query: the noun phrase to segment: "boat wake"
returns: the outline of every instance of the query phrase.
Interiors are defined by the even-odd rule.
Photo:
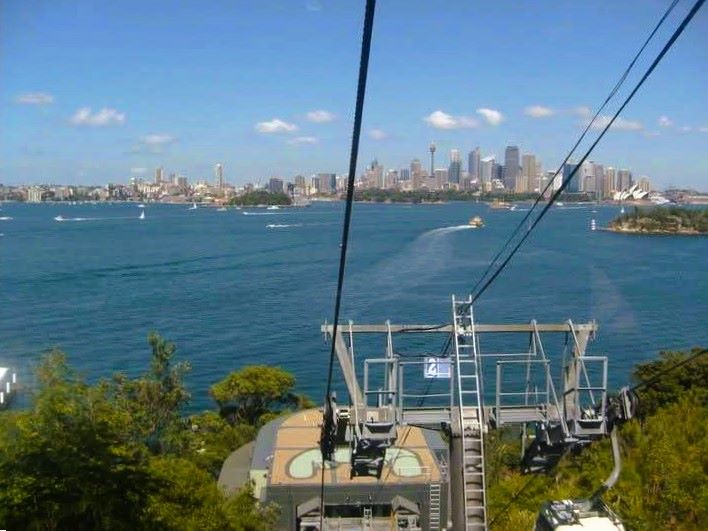
[[[245,211],[241,213],[246,216],[266,216],[279,215],[283,215],[287,213],[279,212],[245,212]]]
[[[299,227],[303,225],[301,224],[269,224],[265,226],[267,227],[266,228],[272,229],[276,228],[280,228]]]
[[[12,217],[8,216],[2,216],[1,218],[0,216],[0,221],[8,221],[13,219]]]
[[[440,235],[465,230],[474,229],[478,228],[471,225],[460,225],[456,226],[443,227],[439,228],[430,230],[421,235],[423,237],[427,235]]]

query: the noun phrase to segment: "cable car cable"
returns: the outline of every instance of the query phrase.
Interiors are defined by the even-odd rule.
[[[354,187],[357,163],[362,119],[373,27],[376,0],[367,0],[366,5],[359,71],[354,122],[349,167],[345,212],[343,227],[334,314],[332,340],[329,363],[325,401],[330,404],[336,342],[341,303],[352,210]],[[320,493],[320,529],[323,529],[324,510],[325,458],[324,446],[322,448],[322,467]]]

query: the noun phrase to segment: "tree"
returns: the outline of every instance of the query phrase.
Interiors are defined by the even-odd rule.
[[[294,409],[303,405],[308,406],[308,401],[292,392],[295,384],[295,378],[289,373],[279,368],[262,365],[258,366],[249,366],[231,373],[225,378],[211,387],[210,394],[220,407],[221,414],[233,423],[244,423],[254,425],[261,425],[265,420],[264,415],[271,413],[278,414],[290,408]]]
[[[148,335],[148,342],[152,351],[150,371],[141,378],[131,379],[120,373],[113,377],[116,403],[133,417],[134,437],[144,442],[155,454],[172,449],[179,444],[180,434],[185,428],[181,418],[181,409],[188,403],[190,396],[184,384],[184,377],[191,369],[188,362],[172,363],[177,349],[174,344],[164,339],[154,331]]]
[[[132,441],[130,435],[132,418],[112,405],[108,386],[104,382],[90,387],[67,366],[64,354],[54,350],[42,362],[38,370],[39,391],[31,409],[17,413],[3,414],[0,418],[0,522],[9,529],[88,529],[143,528],[143,512],[149,493],[159,486],[146,470],[147,454],[144,448]]]

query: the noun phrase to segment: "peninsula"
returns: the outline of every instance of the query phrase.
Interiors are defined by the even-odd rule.
[[[632,211],[618,217],[611,222],[608,230],[615,232],[641,234],[670,234],[695,235],[708,234],[708,209],[693,209],[677,207],[664,208],[660,207],[648,209],[634,207]]]

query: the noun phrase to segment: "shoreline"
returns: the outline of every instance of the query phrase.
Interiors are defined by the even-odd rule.
[[[642,235],[665,236],[708,236],[708,233],[695,231],[669,231],[655,230],[627,229],[608,227],[598,227],[596,231],[610,232],[619,234]]]

